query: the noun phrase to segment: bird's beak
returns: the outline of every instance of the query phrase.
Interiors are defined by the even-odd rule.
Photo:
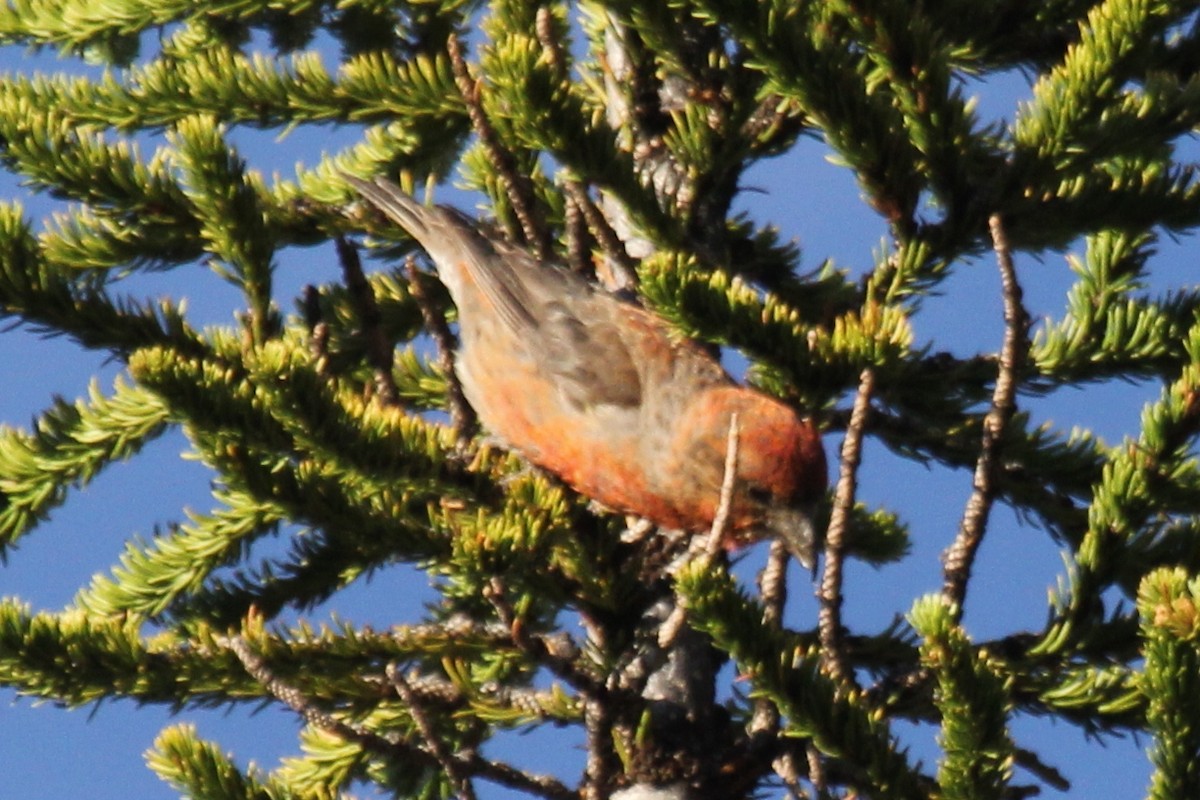
[[[810,570],[814,568],[814,554],[815,528],[810,510],[784,506],[773,506],[767,509],[764,526],[768,534],[780,539],[801,565]]]

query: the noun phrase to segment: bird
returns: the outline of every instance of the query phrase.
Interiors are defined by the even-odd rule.
[[[816,422],[774,397],[736,382],[707,349],[675,332],[664,319],[635,302],[617,296],[564,265],[538,259],[527,250],[488,232],[456,208],[424,205],[384,178],[346,177],[361,198],[406,231],[429,256],[458,311],[458,345],[454,368],[463,393],[487,431],[508,448],[606,508],[645,519],[661,528],[700,533],[711,530],[721,502],[731,419],[737,414],[736,467],[721,545],[730,550],[767,537],[779,537],[802,565],[812,567],[814,543],[813,508],[827,488],[827,465]]]

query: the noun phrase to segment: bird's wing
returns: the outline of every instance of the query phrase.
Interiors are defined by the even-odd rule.
[[[432,258],[457,303],[464,301],[464,293],[455,285],[464,280],[471,282],[500,319],[516,331],[537,325],[530,313],[531,304],[523,285],[514,273],[523,268],[536,268],[537,264],[529,255],[515,248],[508,248],[501,259],[495,244],[481,233],[473,221],[452,208],[423,205],[386,179],[379,178],[371,182],[347,175],[346,179],[372,205],[403,227]]]
[[[601,292],[583,278],[556,265],[541,264],[525,250],[485,236],[471,220],[453,209],[422,205],[386,179],[366,181],[347,175],[346,180],[370,203],[407,230],[430,255],[464,316],[472,311],[461,307],[468,300],[461,283],[469,281],[478,291],[473,294],[488,305],[519,341],[526,342],[529,352],[572,404],[580,407],[601,404],[632,407],[642,402],[643,380],[630,347],[630,336],[645,336],[645,331],[630,328],[622,317],[629,305]]]

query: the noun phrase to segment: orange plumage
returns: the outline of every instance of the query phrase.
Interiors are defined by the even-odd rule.
[[[775,398],[737,384],[705,349],[674,336],[664,321],[639,306],[617,298],[563,267],[540,263],[525,250],[485,235],[469,220],[455,210],[421,205],[389,182],[349,179],[363,197],[410,233],[432,258],[458,309],[460,345],[456,367],[464,393],[486,428],[530,461],[554,473],[582,493],[613,509],[641,516],[663,527],[700,531],[710,528],[719,504],[731,414],[738,413],[739,441],[735,488],[729,520],[729,545],[768,535],[780,536],[802,563],[811,564],[812,527],[805,509],[824,492],[827,482],[825,454],[815,425]]]

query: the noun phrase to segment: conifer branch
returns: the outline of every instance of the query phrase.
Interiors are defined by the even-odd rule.
[[[167,728],[156,737],[153,747],[146,755],[148,767],[188,797],[222,797],[232,798],[284,796],[291,794],[288,787],[273,776],[264,776],[257,770],[252,768],[245,773],[238,769],[229,755],[220,747],[198,737],[193,724],[179,724]]]
[[[575,723],[579,721],[584,703],[579,698],[565,694],[557,684],[547,690],[510,686],[489,682],[483,686],[466,689],[453,681],[427,674],[407,676],[407,681],[415,697],[428,703],[434,703],[457,709],[469,707],[476,717],[490,719],[500,717],[510,721],[516,720],[522,724],[540,721],[551,721],[557,723]]]
[[[1040,780],[1059,792],[1069,792],[1071,788],[1071,783],[1058,768],[1045,762],[1037,753],[1025,748],[1014,748],[1014,760],[1017,765],[1034,775]]]
[[[591,242],[586,220],[579,205],[568,193],[565,199],[564,218],[564,235],[566,242],[565,261],[569,268],[577,273],[585,275],[589,274],[592,260],[590,250]]]
[[[609,797],[614,778],[619,773],[620,764],[613,746],[613,710],[610,705],[597,698],[591,698],[585,702],[584,723],[588,753],[585,768],[585,780],[581,792],[582,800],[604,800]]]
[[[744,674],[750,676],[756,691],[774,702],[787,720],[786,732],[813,737],[823,754],[857,753],[857,764],[866,770],[871,785],[888,785],[890,797],[916,799],[930,796],[929,779],[909,764],[907,752],[896,746],[885,718],[872,711],[859,694],[843,691],[843,685],[826,676],[816,655],[800,650],[781,633],[762,625],[760,608],[735,588],[733,578],[724,571],[689,569],[680,576],[681,590],[688,597],[690,612],[698,629],[708,633],[717,645],[733,657]],[[779,662],[781,652],[787,654],[785,662]]]
[[[503,762],[487,760],[474,751],[455,757],[462,761],[463,767],[468,773],[512,789],[550,800],[579,800],[580,795],[553,777],[528,773]]]
[[[828,789],[824,766],[819,749],[812,742],[807,742],[804,747],[809,771],[809,778],[818,797],[824,796]],[[794,777],[790,776],[793,784],[796,782]]]
[[[771,762],[774,772],[795,797],[800,798],[799,781],[795,753],[788,747],[779,748],[781,716],[778,709],[770,698],[763,697],[754,701],[753,711],[748,730],[752,737],[752,747],[760,748],[766,745],[779,750]],[[791,555],[785,543],[777,538],[770,542],[766,563],[758,578],[759,591],[763,605],[763,625],[778,630],[782,628],[783,615],[787,600],[787,568]],[[811,757],[820,759],[814,748],[809,748]],[[814,774],[810,762],[810,776]]]
[[[549,65],[559,79],[565,81],[568,77],[567,73],[568,55],[564,50],[555,30],[553,13],[549,7],[544,5],[539,5],[536,12],[535,27],[538,40],[542,48],[542,52]]]
[[[343,739],[359,744],[365,751],[390,758],[422,752],[405,744],[397,737],[377,734],[361,726],[345,722],[318,707],[297,688],[280,679],[265,661],[252,648],[245,638],[239,635],[224,637],[216,637],[216,641],[233,653],[249,675],[257,681],[268,693],[300,715],[310,726],[332,733]]]
[[[388,759],[407,758],[432,767],[443,766],[432,753],[410,744],[394,734],[380,735],[362,726],[345,722],[319,708],[299,690],[278,677],[241,635],[218,637],[217,641],[234,653],[248,673],[273,696],[301,716],[307,724],[359,745],[365,751]],[[457,774],[481,777],[507,787],[553,800],[577,800],[578,794],[554,778],[530,774],[506,764],[485,759],[475,751],[446,756]]]
[[[397,626],[390,629],[389,636],[402,646],[421,646],[430,641],[444,641],[475,640],[490,646],[502,643],[509,639],[508,630],[501,624],[481,622],[459,614],[455,614],[440,622]]]
[[[1200,789],[1200,771],[1197,767],[1197,757],[1200,752],[1200,730],[1195,723],[1200,710],[1200,648],[1197,643],[1200,626],[1197,610],[1200,593],[1195,573],[1179,567],[1159,567],[1142,578],[1137,599],[1141,625],[1141,636],[1146,662],[1139,682],[1148,695],[1147,724],[1154,737],[1151,759],[1155,767],[1147,798],[1158,800],[1196,796]]]
[[[1135,0],[1048,3],[1023,17],[1006,4],[744,2],[424,3],[409,11],[375,0],[277,14],[279,2],[22,0],[0,5],[0,40],[66,54],[55,75],[0,75],[0,156],[38,197],[0,203],[0,320],[126,365],[136,384],[74,402],[53,401],[24,428],[0,424],[0,559],[28,531],[52,538],[64,522],[55,509],[120,459],[149,457],[163,484],[193,480],[139,449],[158,434],[181,430],[217,505],[131,539],[61,613],[32,613],[18,600],[0,601],[0,685],[51,705],[82,706],[117,697],[188,710],[266,701],[295,711],[308,753],[266,776],[181,727],[163,734],[149,758],[153,770],[188,795],[333,795],[362,780],[368,793],[484,795],[484,779],[538,800],[692,797],[740,800],[763,793],[771,766],[795,797],[1025,798],[1038,788],[1011,783],[1014,766],[1059,790],[1084,766],[1055,769],[1055,742],[1005,730],[1014,712],[1078,726],[1088,734],[1149,736],[1154,800],[1200,796],[1200,613],[1200,322],[1200,292],[1158,269],[1176,255],[1159,240],[1200,227],[1200,173],[1181,144],[1200,122],[1200,37],[1191,5]],[[725,567],[723,521],[700,533],[629,528],[531,485],[497,495],[504,459],[462,457],[477,424],[455,372],[453,336],[431,278],[414,270],[369,273],[339,233],[359,226],[337,212],[342,170],[450,176],[489,196],[510,240],[627,294],[636,288],[680,332],[748,354],[764,391],[795,389],[845,431],[812,632],[785,628],[787,553],[772,541],[756,598]],[[865,281],[831,263],[800,275],[799,251],[758,221],[769,207],[743,201],[766,158],[800,153],[801,133],[821,141],[891,227],[895,255]],[[847,579],[851,558],[875,565],[902,558],[924,497],[866,507],[862,457],[867,433],[897,456],[896,481],[927,463],[973,475],[970,496],[944,557],[941,591],[880,632],[859,631]],[[962,629],[963,602],[997,501],[1028,517],[1070,558],[1041,633],[1005,629],[977,644]],[[444,602],[395,617],[380,631],[346,622],[265,632],[240,617],[338,606],[340,590],[399,565],[426,573]],[[931,325],[947,278],[976,258],[989,212],[1005,322],[998,354],[957,357],[958,331]],[[482,756],[514,725],[583,727],[586,765],[578,789]],[[1087,239],[1064,310],[1031,341],[1012,252],[1037,256]],[[1090,431],[1110,410],[1088,402],[1093,385],[1123,381],[1131,394],[1162,381],[1135,434],[1114,448]],[[325,157],[302,135],[280,145],[305,166],[280,179],[245,135],[316,125],[352,126],[362,138]],[[344,275],[303,289],[300,320],[280,313],[288,283],[272,280],[302,247],[333,239]],[[1032,89],[1005,127],[976,116],[971,95],[1018,64]],[[14,371],[41,353],[16,340],[12,400],[79,383],[69,358]],[[1065,427],[1021,413],[1022,393],[1060,397],[1082,387],[1085,409],[1062,405]],[[941,722],[937,777],[910,763],[907,745]],[[547,569],[473,595],[490,565],[546,564]],[[786,222],[822,258],[805,228],[855,213],[833,202]],[[189,282],[203,259],[243,294],[232,301]],[[723,519],[738,453],[734,424],[719,498]],[[140,530],[152,509],[112,498]],[[397,405],[449,410],[453,429]],[[1111,601],[1140,587],[1136,612]],[[130,300],[151,279],[161,300]],[[203,297],[193,327],[183,294]],[[79,73],[72,56],[113,67]],[[587,643],[564,626],[579,616]],[[283,529],[279,548],[260,540]]]
[[[956,539],[943,555],[944,571],[943,594],[956,615],[961,615],[974,558],[984,535],[991,507],[998,493],[1001,448],[1007,425],[1016,410],[1016,397],[1019,379],[1029,347],[1028,338],[1029,316],[1022,303],[1022,292],[1002,218],[998,213],[989,217],[989,226],[1000,275],[1004,309],[1005,329],[991,405],[984,419],[980,450],[973,478],[973,492],[967,503]]]
[[[796,135],[803,129],[805,121],[797,105],[776,94],[770,94],[763,98],[742,125],[739,135],[757,150],[763,151],[777,145],[777,140],[789,135]]]
[[[758,578],[759,591],[764,608],[764,624],[781,626],[788,595],[787,586],[787,568],[790,558],[790,554],[785,543],[779,539],[772,539],[769,545],[767,560]]]
[[[842,448],[839,478],[835,491],[829,526],[825,540],[825,563],[818,595],[820,606],[818,621],[823,666],[836,679],[853,683],[853,672],[847,665],[843,642],[843,629],[841,620],[842,590],[842,574],[846,542],[846,535],[855,501],[858,469],[861,461],[862,444],[871,409],[871,402],[875,384],[875,372],[871,366],[861,372],[859,385]]]
[[[70,403],[59,398],[35,423],[32,433],[0,426],[0,563],[8,548],[54,508],[67,500],[69,486],[83,487],[113,462],[131,457],[166,430],[169,408],[147,389],[118,380],[111,395],[104,395],[95,381],[89,386],[87,398]]]

